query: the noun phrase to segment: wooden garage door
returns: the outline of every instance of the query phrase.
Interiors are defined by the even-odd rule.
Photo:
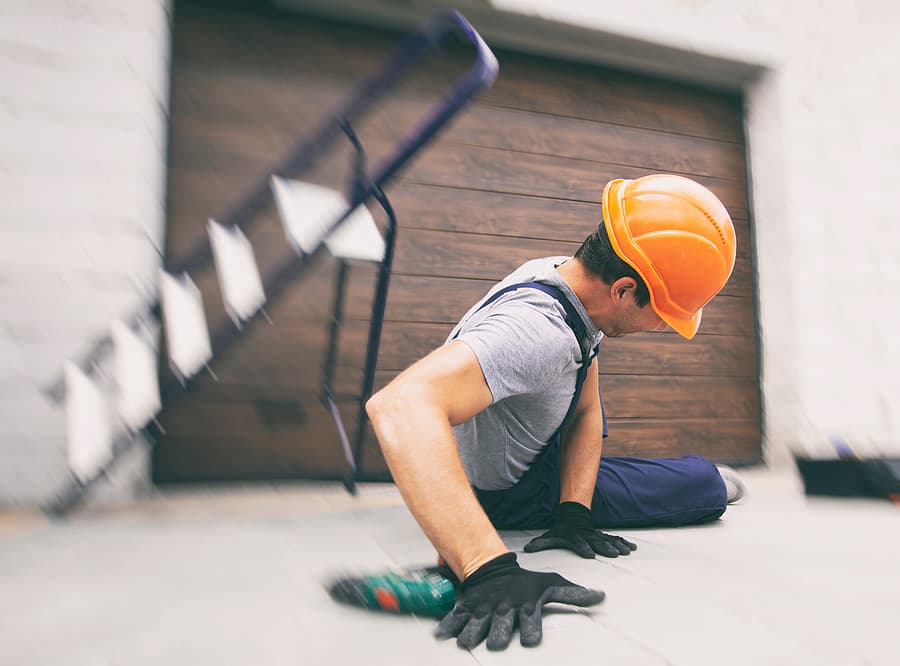
[[[600,378],[611,426],[606,454],[660,455],[698,453],[721,461],[748,462],[760,460],[760,422],[744,144],[740,98],[611,70],[498,50],[502,72],[496,84],[404,172],[388,191],[399,218],[400,229],[377,375],[379,386],[443,341],[456,319],[496,281],[529,257],[572,253],[600,220],[599,199],[605,181],[667,171],[692,176],[718,193],[736,220],[739,258],[734,275],[722,294],[706,309],[701,334],[690,344],[673,333],[644,334],[604,343]],[[167,257],[176,257],[205,233],[206,218],[218,216],[249,186],[394,48],[401,35],[295,15],[209,3],[179,3],[175,15],[169,163]],[[235,349],[212,365],[219,380],[204,379],[161,417],[167,432],[154,451],[154,477],[159,482],[289,478],[340,478],[345,466],[335,428],[317,398],[334,260],[325,259],[287,296],[267,309],[274,323],[252,326]],[[359,131],[376,160],[446,86],[447,77],[469,62],[469,54],[450,49],[395,95],[390,105]],[[354,266],[342,339],[338,388],[351,392],[360,378],[374,271]],[[272,206],[250,238],[265,267],[289,252]],[[220,298],[213,274],[197,276],[211,322],[222,321]],[[348,152],[343,151],[308,176],[314,182],[342,182]],[[365,476],[386,478],[384,461],[370,434],[365,449]]]

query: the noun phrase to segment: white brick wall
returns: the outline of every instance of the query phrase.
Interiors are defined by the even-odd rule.
[[[89,340],[106,328],[110,317],[129,313],[139,300],[135,285],[147,283],[156,270],[164,227],[163,209],[170,17],[167,0],[3,0],[0,9],[0,185],[0,505],[43,503],[57,492],[66,478],[62,411],[47,404],[39,389],[55,378],[63,360],[85,348]]]
[[[900,452],[900,348],[894,338],[900,322],[900,225],[896,220],[900,149],[900,130],[895,115],[900,96],[900,4],[878,0],[643,0],[624,3],[598,3],[593,0],[490,0],[498,9],[529,14],[700,53],[769,67],[767,75],[747,89],[748,138],[753,174],[761,314],[766,451],[770,461],[785,461],[788,449],[829,453],[828,437],[842,436],[863,453]]]

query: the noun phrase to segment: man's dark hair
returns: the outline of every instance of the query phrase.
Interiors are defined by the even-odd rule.
[[[618,279],[624,277],[630,277],[636,279],[637,285],[634,298],[637,305],[642,308],[650,302],[650,296],[648,288],[643,280],[634,269],[616,254],[612,247],[604,224],[602,222],[593,234],[586,238],[575,254],[575,258],[581,261],[590,273],[602,279],[606,284],[610,285]]]

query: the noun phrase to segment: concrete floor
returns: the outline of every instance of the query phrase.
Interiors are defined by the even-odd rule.
[[[515,643],[504,653],[490,653],[482,646],[470,653],[431,638],[434,621],[372,613],[334,605],[321,582],[334,573],[376,571],[386,567],[432,563],[434,555],[391,486],[368,486],[354,499],[334,485],[299,485],[169,493],[128,505],[86,510],[60,523],[29,514],[0,514],[0,665],[94,666],[186,665],[449,664],[681,665],[728,664],[896,665],[900,658],[900,509],[887,502],[804,498],[792,471],[747,470],[748,496],[714,525],[693,528],[622,531],[640,547],[630,558],[588,561],[562,551],[519,555],[527,568],[555,570],[578,582],[606,590],[607,601],[588,612],[556,610],[545,616],[543,645],[527,651]],[[503,535],[511,549],[520,550],[530,535],[511,532]]]

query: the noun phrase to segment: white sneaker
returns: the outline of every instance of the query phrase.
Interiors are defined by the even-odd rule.
[[[717,468],[725,484],[728,504],[732,504],[737,502],[745,495],[745,484],[737,471],[730,467],[723,465],[716,465]]]

